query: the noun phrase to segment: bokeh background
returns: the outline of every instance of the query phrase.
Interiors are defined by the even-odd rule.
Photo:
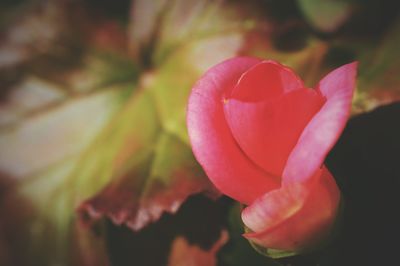
[[[400,173],[397,168],[400,162],[400,106],[397,102],[400,98],[400,9],[397,1],[381,0],[252,0],[248,1],[188,0],[80,0],[3,0],[0,4],[0,265],[139,265],[200,266],[319,265],[397,265],[400,260],[396,254],[399,234]],[[215,191],[192,155],[185,124],[185,107],[191,87],[204,71],[218,62],[237,55],[245,55],[277,60],[291,67],[312,87],[329,71],[343,64],[359,60],[357,90],[353,103],[353,118],[326,161],[336,178],[346,200],[342,221],[332,241],[313,253],[275,260],[260,255],[241,236],[240,206]]]

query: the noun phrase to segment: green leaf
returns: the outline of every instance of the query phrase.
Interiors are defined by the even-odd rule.
[[[400,79],[397,74],[397,70],[400,66],[400,56],[397,52],[398,45],[400,44],[400,19],[396,19],[382,40],[372,50],[366,50],[361,54],[362,62],[360,66],[360,77],[362,84],[361,84],[364,89],[368,89],[376,87],[388,90],[393,89],[398,89],[398,86]]]
[[[120,112],[115,120],[102,134],[82,160],[73,175],[80,176],[80,182],[74,185],[80,192],[75,194],[90,196],[101,189],[95,196],[83,203],[79,209],[80,215],[85,221],[90,223],[103,216],[108,216],[119,225],[123,223],[135,230],[139,230],[149,223],[157,220],[163,212],[175,212],[186,198],[192,194],[210,190],[211,186],[200,167],[196,162],[188,145],[181,140],[179,136],[163,128],[161,122],[163,118],[159,116],[160,108],[155,104],[153,96],[150,92],[153,88],[142,88],[139,93],[132,98]],[[182,107],[186,105],[184,101],[176,104]],[[175,118],[171,114],[170,119]]]
[[[354,104],[353,104],[356,113],[365,112],[373,109],[379,106],[400,100],[400,79],[398,74],[398,70],[400,67],[400,57],[397,48],[400,43],[400,36],[399,32],[400,28],[400,19],[396,19],[383,37],[383,38],[370,45],[361,45],[359,52],[360,64],[358,84],[358,88],[355,95]]]
[[[280,250],[268,248],[263,247],[256,244],[250,241],[250,243],[255,250],[262,255],[263,255],[270,258],[275,259],[291,257],[297,255],[298,253],[294,251],[290,251]]]
[[[332,32],[338,29],[350,16],[352,11],[350,2],[346,0],[298,0],[298,4],[307,20],[317,29],[326,32]]]
[[[134,165],[150,152],[153,148],[160,128],[158,115],[151,96],[148,91],[143,90],[132,96],[118,112],[103,131],[85,152],[80,160],[79,164],[75,168],[67,185],[75,190],[77,196],[76,200],[77,202],[93,195],[101,189],[115,176],[124,171],[130,165]]]
[[[170,12],[184,12],[175,6],[181,1],[177,1],[165,14],[165,24],[155,24],[154,27],[161,27],[164,33],[176,41],[180,49],[163,49],[170,42],[161,36],[156,49],[162,49],[160,60],[155,60],[156,68],[142,74],[138,91],[131,98],[109,126],[102,134],[83,158],[73,174],[80,177],[77,182],[68,186],[79,188],[80,192],[75,194],[91,196],[79,208],[80,217],[89,224],[105,216],[110,217],[116,224],[125,224],[134,230],[139,230],[149,223],[157,220],[163,212],[174,213],[189,195],[210,190],[211,185],[192,155],[188,139],[185,120],[186,105],[190,90],[196,80],[206,69],[219,62],[236,54],[243,43],[244,27],[239,27],[236,32],[231,28],[213,32],[210,27],[204,27],[205,20],[202,16],[209,15],[210,10],[222,10],[220,6],[215,4],[199,5],[192,7],[197,11],[192,11],[199,16],[189,23],[184,23],[182,27],[188,27],[179,38],[169,36],[167,30],[169,23],[177,23],[172,20],[180,16],[169,16]],[[157,8],[149,4],[153,13]],[[209,51],[205,58],[204,51]]]

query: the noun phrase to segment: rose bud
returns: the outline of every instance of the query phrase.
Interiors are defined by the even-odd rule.
[[[205,73],[195,85],[190,96],[187,111],[187,125],[192,148],[196,158],[210,179],[221,192],[246,205],[242,213],[242,219],[249,231],[244,236],[252,242],[267,248],[293,252],[298,252],[314,247],[328,235],[337,216],[340,198],[340,192],[332,175],[323,163],[327,154],[339,137],[349,117],[355,82],[357,63],[347,64],[333,71],[323,78],[314,89],[306,88],[303,82],[291,69],[271,60],[264,61],[259,59],[246,57],[238,57],[223,62],[213,67]]]

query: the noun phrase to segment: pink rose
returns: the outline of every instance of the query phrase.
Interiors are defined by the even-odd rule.
[[[242,213],[242,221],[252,231],[243,235],[248,239],[265,247],[289,251],[297,251],[311,247],[320,241],[330,230],[337,214],[340,197],[340,192],[331,174],[323,164],[327,154],[339,137],[349,117],[355,82],[357,63],[347,64],[333,71],[321,80],[315,89],[306,88],[300,78],[290,69],[274,61],[243,57],[238,57],[223,62],[211,68],[194,86],[189,100],[187,112],[187,124],[192,148],[196,158],[216,187],[223,193],[246,205]]]

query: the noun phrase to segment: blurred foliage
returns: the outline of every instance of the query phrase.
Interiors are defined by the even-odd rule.
[[[0,265],[87,265],[131,265],[135,257],[148,261],[149,265],[160,265],[159,261],[143,257],[157,240],[163,243],[155,252],[164,253],[163,263],[184,265],[186,252],[199,260],[189,262],[198,265],[203,260],[220,265],[312,265],[323,261],[310,256],[274,261],[257,254],[241,235],[242,229],[238,206],[213,201],[217,195],[192,155],[186,131],[185,118],[186,101],[192,86],[199,76],[211,66],[227,58],[237,55],[255,56],[277,60],[295,69],[311,87],[331,69],[355,60],[360,62],[357,91],[353,106],[354,115],[400,99],[399,77],[400,55],[397,50],[400,40],[399,8],[392,1],[362,0],[320,1],[309,0],[255,1],[167,0],[105,1],[47,0],[1,1],[0,10]],[[197,245],[191,234],[206,236],[211,233],[190,218],[195,213],[210,215],[209,226],[218,217],[218,224],[208,245]],[[198,205],[191,195],[201,193],[209,197],[206,204]],[[185,228],[185,222],[194,224],[184,234],[177,227]],[[169,232],[165,239],[156,232]],[[229,233],[229,240],[225,239],[223,231]],[[126,236],[130,241],[117,242]],[[137,251],[128,247],[133,243]]]
[[[334,31],[342,25],[349,17],[351,13],[351,6],[349,1],[342,0],[338,1],[326,0],[322,1],[312,0],[299,0],[298,2],[301,9],[306,19],[315,27],[319,30],[326,32],[330,32]]]

